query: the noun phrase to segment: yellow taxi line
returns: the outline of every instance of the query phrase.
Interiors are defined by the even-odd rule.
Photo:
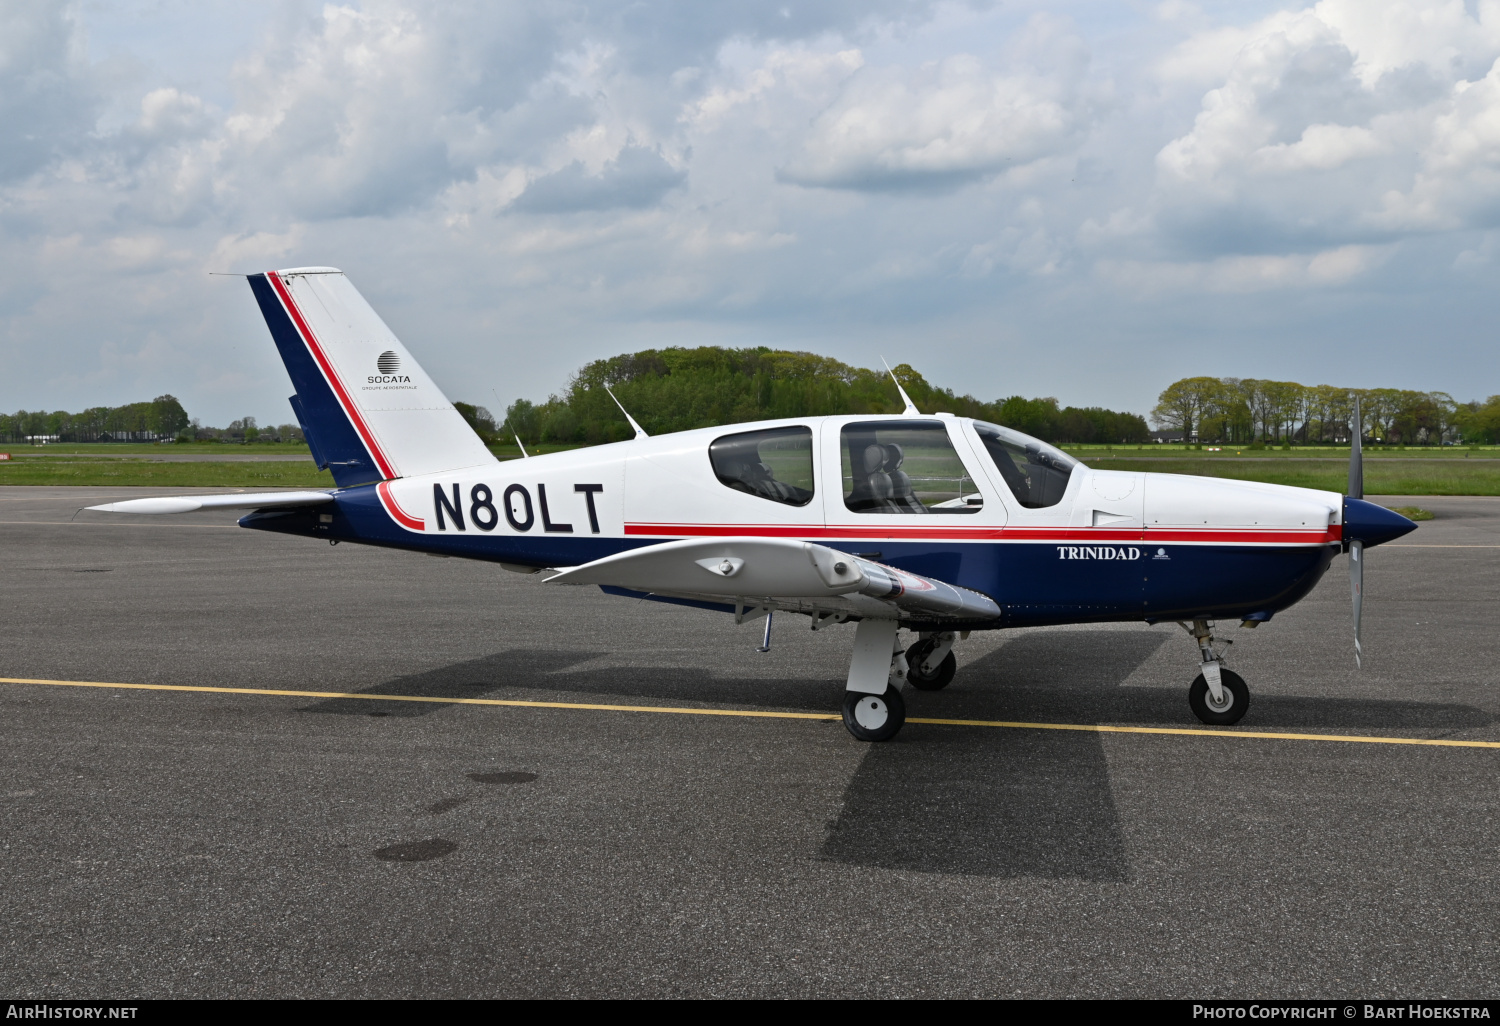
[[[838,714],[561,702],[268,689],[12,678],[0,678],[0,684],[25,684],[112,689],[195,692],[302,698],[411,702],[531,708],[827,721],[839,720]],[[910,717],[906,722],[918,724],[1015,729],[1079,731],[1083,732],[1343,742],[1453,747],[1500,748],[1500,741],[1481,741],[1350,735],[1236,731],[1209,729],[1125,726],[1098,724],[1069,724]]]

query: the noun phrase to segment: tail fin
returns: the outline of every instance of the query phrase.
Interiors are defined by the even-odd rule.
[[[308,267],[251,275],[248,279],[296,390],[291,402],[319,467],[328,467],[340,486],[428,474],[495,462],[494,456],[341,271],[334,268]]]

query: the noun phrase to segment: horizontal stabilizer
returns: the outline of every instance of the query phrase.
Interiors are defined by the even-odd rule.
[[[1001,616],[1000,608],[985,595],[808,542],[766,538],[718,538],[669,542],[619,553],[557,574],[548,583],[601,585],[642,592],[695,598],[724,599],[784,608],[842,610],[853,615],[994,621]]]
[[[174,514],[192,512],[205,509],[255,509],[279,507],[300,507],[332,502],[334,497],[330,492],[310,491],[291,491],[143,498],[87,507],[91,511],[139,514]]]

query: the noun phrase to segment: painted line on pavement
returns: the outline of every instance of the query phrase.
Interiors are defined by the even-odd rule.
[[[831,721],[841,719],[838,714],[670,707],[379,694],[104,682],[69,681],[45,679],[0,678],[0,683],[113,689],[238,694],[261,696],[411,702],[529,708]],[[1068,724],[911,717],[905,722],[931,725],[1134,734],[1365,743],[1449,747],[1500,748],[1500,741],[1480,741],[1351,735],[1237,731],[1187,728],[1146,727],[1093,724]]]

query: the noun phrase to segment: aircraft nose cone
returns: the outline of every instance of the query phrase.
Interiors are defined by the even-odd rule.
[[[1400,537],[1416,529],[1417,525],[1405,517],[1389,509],[1367,501],[1345,496],[1342,538],[1349,541],[1362,541],[1366,547],[1377,545]]]

